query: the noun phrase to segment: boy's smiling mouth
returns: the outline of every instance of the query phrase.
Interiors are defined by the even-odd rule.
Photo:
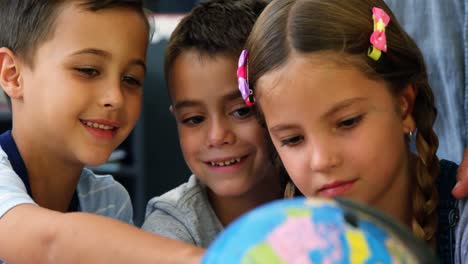
[[[88,121],[85,121],[81,120],[82,123],[87,126],[94,128],[106,130],[114,130],[116,127],[92,122]]]
[[[223,167],[233,165],[238,163],[242,161],[247,156],[241,156],[243,157],[229,158],[223,159],[219,159],[215,161],[210,161],[206,162],[207,164],[212,166],[215,167]]]
[[[96,138],[102,140],[102,139],[107,140],[113,139],[119,129],[119,125],[118,122],[107,120],[86,120],[80,119],[80,121],[88,132]]]

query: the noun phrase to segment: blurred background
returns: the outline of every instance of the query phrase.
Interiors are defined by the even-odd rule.
[[[136,225],[141,225],[144,218],[146,204],[149,199],[155,196],[160,195],[186,181],[191,174],[183,159],[178,141],[176,123],[169,111],[170,102],[168,96],[163,71],[163,59],[168,39],[173,30],[184,14],[190,11],[199,0],[146,0],[145,7],[153,12],[152,18],[156,27],[154,35],[148,50],[147,64],[148,70],[144,86],[143,109],[138,123],[132,134],[120,148],[129,154],[120,162],[124,165],[116,173],[112,173],[128,190],[132,198]]]
[[[144,5],[154,13],[153,17],[156,27],[155,34],[148,50],[147,64],[148,70],[144,86],[143,109],[139,122],[128,142],[127,149],[133,151],[132,160],[134,170],[128,181],[122,181],[129,191],[134,204],[135,224],[140,225],[143,220],[147,201],[154,196],[162,194],[186,181],[191,174],[183,159],[178,141],[176,123],[169,111],[169,100],[163,72],[163,58],[168,39],[172,31],[185,13],[189,12],[199,0],[147,0]]]

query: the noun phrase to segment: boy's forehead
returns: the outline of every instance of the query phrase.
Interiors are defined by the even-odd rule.
[[[127,49],[131,53],[138,54],[139,57],[146,57],[146,50],[148,41],[148,29],[143,18],[139,13],[132,9],[115,7],[96,11],[91,11],[80,5],[75,1],[66,1],[70,4],[65,4],[59,13],[54,24],[55,27],[50,38],[40,46],[47,44],[55,49],[56,54],[67,49],[67,53],[74,53],[78,50],[87,48],[102,49],[107,51],[112,54],[114,51]]]
[[[221,100],[225,101],[234,100],[241,96],[237,86],[236,70],[237,64],[237,58],[223,54],[215,55],[210,55],[194,50],[181,52],[175,60],[170,71],[168,83],[170,96],[173,101],[188,98],[199,98],[198,101]]]
[[[240,94],[239,91],[233,90],[229,93],[216,95],[208,98],[198,97],[186,97],[178,98],[171,103],[175,112],[180,112],[186,110],[199,110],[203,109],[205,113],[223,112],[227,109],[229,109],[234,106],[237,106],[244,103]]]

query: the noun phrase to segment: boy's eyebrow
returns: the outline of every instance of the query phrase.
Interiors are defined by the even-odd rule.
[[[147,69],[146,64],[143,60],[139,59],[135,59],[131,60],[130,64],[134,65],[138,65],[142,67],[145,73],[147,72]]]
[[[195,107],[201,105],[202,103],[196,100],[181,100],[183,101],[176,102],[174,105],[174,109],[178,109],[186,107]],[[222,95],[222,101],[230,101],[240,99],[242,99],[240,92],[237,88],[232,91],[224,95]]]
[[[242,99],[242,97],[240,92],[237,88],[232,91],[222,96],[223,101],[230,101],[240,99]]]
[[[111,56],[111,54],[109,52],[102,50],[91,48],[87,48],[75,52],[70,55],[74,56],[84,54],[92,54],[97,55],[102,57],[106,57],[110,58]]]
[[[199,106],[201,103],[199,101],[193,100],[181,100],[183,101],[176,102],[174,105],[174,109],[186,108],[191,107]]]
[[[106,58],[109,58],[113,56],[108,52],[103,50],[91,48],[87,48],[75,52],[71,54],[73,56],[85,54],[92,54]],[[144,70],[146,74],[147,69],[144,60],[140,59],[134,59],[130,61],[130,64],[142,66]]]

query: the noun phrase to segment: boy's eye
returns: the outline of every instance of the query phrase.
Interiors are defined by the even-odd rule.
[[[355,126],[362,120],[363,116],[361,115],[359,116],[353,117],[339,122],[338,125],[339,128],[343,128],[347,129],[352,128]]]
[[[76,72],[77,71],[81,74],[87,77],[94,77],[99,75],[100,74],[99,71],[93,68],[84,67],[82,68],[75,68]]]
[[[294,146],[299,144],[304,138],[303,136],[295,136],[291,137],[281,140],[281,146]]]
[[[131,86],[137,87],[141,87],[142,86],[142,82],[135,78],[131,76],[123,76],[122,79],[122,81],[130,85]]]
[[[184,124],[191,125],[195,125],[199,124],[204,121],[204,117],[200,116],[192,116],[194,117],[190,117],[182,120],[183,125]]]
[[[247,117],[251,116],[252,112],[252,108],[248,107],[241,107],[243,108],[239,108],[233,111],[232,114],[235,117],[241,119],[247,118]]]

